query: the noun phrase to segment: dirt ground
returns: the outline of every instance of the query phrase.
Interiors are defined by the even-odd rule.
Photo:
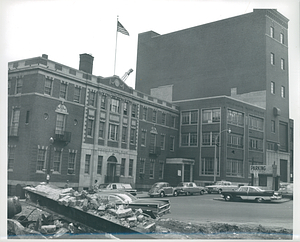
[[[264,239],[291,240],[293,237],[293,232],[291,229],[287,229],[278,227],[268,227],[260,225],[235,224],[221,223],[190,223],[184,222],[177,220],[163,217],[155,220],[156,227],[155,232],[149,234],[151,237],[161,239]],[[18,216],[24,215],[30,220],[37,220],[38,215],[45,212],[35,207],[35,208],[27,204],[28,203],[21,202],[22,206],[22,212]]]

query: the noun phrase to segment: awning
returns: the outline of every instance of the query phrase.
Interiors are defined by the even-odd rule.
[[[182,158],[167,158],[166,160],[166,164],[185,164],[194,165],[195,161],[194,159]]]

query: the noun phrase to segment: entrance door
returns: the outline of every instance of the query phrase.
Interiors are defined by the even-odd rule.
[[[190,165],[186,164],[184,166],[184,182],[189,182],[190,180]]]
[[[280,180],[283,182],[287,182],[287,160],[280,159]]]
[[[118,180],[117,178],[116,169],[117,164],[117,160],[115,156],[110,156],[107,161],[107,170],[105,182],[108,183],[114,182],[118,182],[119,181],[115,181]]]

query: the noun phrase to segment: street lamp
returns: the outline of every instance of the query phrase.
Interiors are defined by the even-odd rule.
[[[48,185],[50,178],[50,173],[51,161],[51,157],[52,147],[54,142],[54,138],[52,137],[50,137],[49,142],[50,143],[49,150],[49,159],[47,165],[47,169],[46,182]]]
[[[228,129],[223,130],[216,135],[215,140],[215,144],[214,159],[214,183],[216,182],[217,170],[217,141],[219,138],[222,132],[228,131],[228,133],[231,133],[231,129],[230,128]],[[220,156],[219,154],[219,158],[220,160]]]

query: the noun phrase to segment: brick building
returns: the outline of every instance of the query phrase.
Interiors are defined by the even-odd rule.
[[[152,31],[139,34],[137,59],[136,90],[161,98],[178,105],[181,113],[179,148],[181,156],[194,159],[195,165],[194,179],[206,182],[223,179],[240,182],[247,182],[249,175],[249,168],[251,164],[258,164],[270,166],[275,164],[277,168],[276,178],[289,182],[292,176],[293,150],[292,142],[293,124],[289,117],[288,34],[288,19],[276,10],[270,9],[255,9],[253,12],[230,18],[170,33],[162,35]],[[213,174],[215,158],[220,153],[220,159],[217,177]],[[217,136],[221,136],[221,142],[218,146],[219,152],[214,153],[214,141]],[[266,184],[266,178],[261,175],[260,184]],[[230,130],[231,134],[226,131]]]

